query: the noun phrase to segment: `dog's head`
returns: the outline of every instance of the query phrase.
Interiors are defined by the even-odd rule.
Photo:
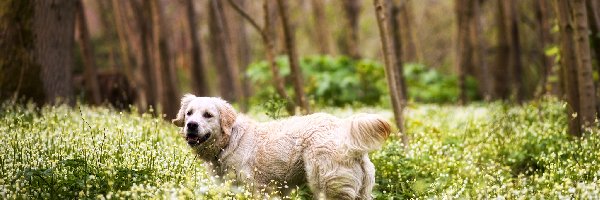
[[[231,135],[232,127],[236,118],[236,112],[230,104],[220,98],[210,97],[197,97],[191,94],[186,94],[181,101],[181,107],[175,119],[171,120],[174,124],[182,128],[182,133],[189,145],[194,148],[211,149],[215,149],[224,148],[227,144]]]

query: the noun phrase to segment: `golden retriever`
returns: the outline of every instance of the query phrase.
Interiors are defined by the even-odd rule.
[[[371,194],[374,183],[375,168],[368,156],[368,152],[378,149],[390,134],[390,123],[374,114],[358,114],[345,119],[322,113],[317,113],[305,116],[297,116],[275,121],[260,123],[238,113],[223,99],[212,97],[197,97],[188,93],[182,98],[181,107],[173,123],[182,128],[182,133],[188,144],[198,156],[212,166],[215,173],[221,177],[233,174],[236,180],[259,189],[265,189],[275,182],[289,186],[284,188],[291,188],[298,185],[307,184],[315,198],[340,199],[372,199]]]

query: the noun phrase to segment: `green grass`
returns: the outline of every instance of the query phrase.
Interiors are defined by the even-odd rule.
[[[524,198],[600,198],[600,138],[596,129],[590,130],[586,139],[574,139],[566,135],[566,116],[564,112],[564,103],[554,100],[546,100],[515,107],[500,103],[478,104],[465,107],[426,105],[412,105],[406,113],[408,133],[411,139],[409,146],[405,147],[395,137],[389,140],[382,150],[372,153],[371,157],[377,168],[377,185],[373,194],[379,199],[434,198],[490,198],[501,197],[509,199]],[[230,182],[221,183],[209,174],[201,161],[195,158],[184,142],[177,134],[177,128],[169,123],[145,114],[123,113],[105,108],[82,106],[71,108],[64,106],[36,108],[31,105],[27,106],[3,104],[0,109],[0,199],[61,198],[132,198],[137,199],[178,197],[183,198],[219,199],[227,198],[250,199],[257,197],[242,187],[232,186]],[[352,109],[331,109],[323,110],[339,116],[347,116],[356,111]],[[377,112],[391,119],[391,111],[374,108],[365,108],[358,111]],[[294,198],[308,197],[305,189],[294,194]],[[268,118],[263,114],[251,114],[263,120]],[[252,113],[263,113],[257,110]]]

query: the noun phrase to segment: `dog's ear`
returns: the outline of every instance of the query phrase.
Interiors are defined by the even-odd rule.
[[[223,132],[226,136],[230,136],[231,134],[232,128],[237,116],[236,112],[232,106],[228,103],[220,98],[216,98],[217,103],[219,112],[220,114],[220,122],[221,128]]]
[[[188,105],[196,96],[191,94],[187,94],[183,96],[181,100],[181,106],[175,119],[172,120],[172,123],[179,127],[183,127],[184,126],[185,118],[185,110],[187,109]]]

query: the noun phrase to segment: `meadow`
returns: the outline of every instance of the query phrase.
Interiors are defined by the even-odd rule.
[[[600,199],[600,130],[588,130],[583,140],[566,135],[567,121],[564,102],[549,98],[516,106],[498,102],[488,103],[477,103],[466,106],[411,104],[406,112],[406,127],[410,142],[406,147],[397,136],[390,138],[383,148],[370,156],[377,169],[377,185],[373,194],[376,199],[442,199],[485,199],[492,198],[505,199],[540,198],[557,199]],[[261,198],[242,187],[233,186],[229,181],[222,182],[211,176],[201,161],[195,158],[173,124],[148,114],[125,112],[103,107],[77,106],[47,106],[39,108],[32,105],[14,105],[5,102],[0,109],[0,199],[164,199],[168,198],[221,199],[252,199]],[[374,107],[356,109],[348,108],[326,108],[319,110],[343,117],[356,112],[369,112],[378,113],[392,120],[393,114],[388,110]],[[306,188],[301,188],[288,198],[305,199],[311,197]],[[261,120],[270,120],[260,108],[255,108],[249,114]]]

